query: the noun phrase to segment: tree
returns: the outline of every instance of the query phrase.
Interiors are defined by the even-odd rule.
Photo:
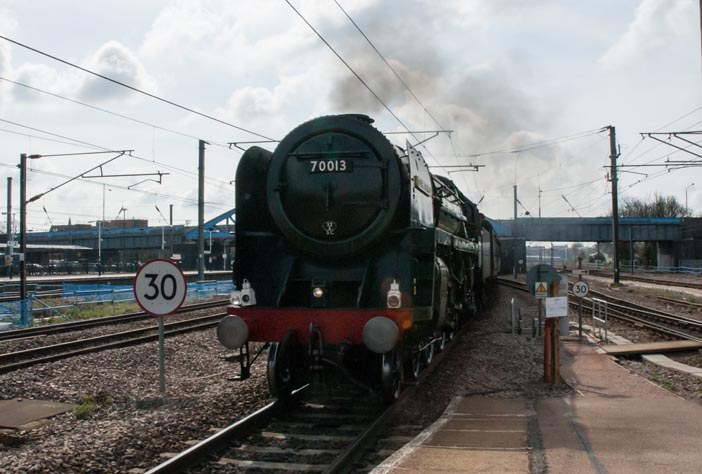
[[[687,209],[673,196],[664,196],[656,192],[651,201],[644,200],[637,198],[625,198],[619,210],[620,217],[657,217],[661,218],[672,217],[686,217],[690,215]]]
[[[690,215],[687,209],[673,196],[664,196],[656,192],[651,201],[644,200],[636,198],[625,198],[620,209],[620,217],[646,217],[659,218],[686,217]],[[656,246],[652,243],[648,243],[641,245],[636,245],[634,255],[638,254],[641,265],[655,265],[657,258]],[[624,258],[630,259],[635,257],[629,255],[629,247],[621,243],[620,254]]]

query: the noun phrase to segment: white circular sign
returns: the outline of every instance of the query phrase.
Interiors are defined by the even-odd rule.
[[[162,316],[175,312],[184,302],[187,291],[187,285],[185,277],[179,267],[170,261],[161,259],[154,259],[141,266],[135,276],[133,284],[135,298],[140,307],[145,311],[153,315]]]
[[[586,296],[589,292],[589,288],[588,284],[584,281],[578,281],[573,284],[572,291],[575,296],[581,298]]]

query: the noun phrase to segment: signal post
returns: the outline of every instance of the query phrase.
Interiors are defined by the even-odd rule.
[[[530,291],[537,299],[541,310],[541,299],[545,301],[546,313],[545,311],[546,320],[544,330],[544,380],[549,383],[560,383],[560,333],[558,321],[560,317],[567,317],[568,304],[567,299],[567,285],[566,287],[565,296],[559,296],[560,290],[561,277],[551,265],[542,264],[532,267],[527,274],[527,286]]]

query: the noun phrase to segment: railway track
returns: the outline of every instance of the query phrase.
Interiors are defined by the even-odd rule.
[[[56,344],[7,353],[0,354],[0,373],[5,373],[43,363],[55,361],[79,355],[111,349],[150,342],[158,340],[158,325],[153,325],[148,327],[119,332],[101,336],[87,338]],[[208,329],[216,326],[226,314],[222,313],[200,317],[165,324],[165,337],[181,334],[188,332]]]
[[[277,400],[179,453],[145,473],[149,474],[219,472],[228,465],[237,472],[247,470],[255,472],[320,472],[330,474],[357,472],[368,472],[370,466],[375,466],[421,431],[422,426],[401,426],[389,429],[390,421],[414,395],[418,386],[437,368],[453,346],[453,341],[469,329],[467,324],[456,333],[456,337],[441,351],[434,355],[432,362],[425,366],[415,381],[407,383],[398,400],[390,406],[385,405],[378,394],[360,390],[357,386],[333,377],[326,384],[334,387],[330,393],[320,391],[318,387],[306,386],[293,393],[289,401]]]
[[[239,421],[147,472],[151,474],[177,473],[196,465],[201,466],[193,472],[216,471],[224,466],[230,466],[240,469],[340,473],[362,449],[378,424],[387,417],[392,408],[385,408],[377,397],[357,390],[350,391],[348,386],[327,395],[309,395],[310,387],[298,391],[288,402],[276,401],[244,419]]]
[[[620,272],[620,280],[624,280],[635,281],[659,285],[697,289],[702,289],[702,283],[690,282],[691,281],[672,280],[635,276]],[[593,276],[612,277],[612,272],[607,272],[595,270],[589,270],[589,274]]]
[[[644,327],[669,338],[682,338],[691,340],[702,341],[702,321],[666,312],[614,297],[594,290],[590,290],[590,296],[607,301],[608,315],[614,315],[615,318],[629,323],[639,327]],[[592,298],[585,298],[583,308],[592,313]],[[570,294],[569,304],[577,307],[577,299]]]
[[[593,297],[607,302],[608,318],[614,318],[632,325],[650,330],[667,338],[686,339],[702,342],[702,321],[661,311],[608,295],[594,290],[589,290],[590,297],[583,298],[583,310],[593,315]],[[497,279],[500,284],[522,291],[528,291],[525,284],[511,280]],[[569,305],[574,308],[578,307],[579,299],[569,293]]]
[[[658,300],[673,304],[690,308],[702,309],[702,304],[673,298],[658,296]]]
[[[6,341],[71,332],[95,327],[132,322],[142,320],[151,319],[154,317],[145,312],[136,312],[77,321],[72,321],[61,323],[17,329],[7,330],[0,332],[0,341]],[[180,308],[176,313],[180,314],[183,313],[222,306],[228,303],[227,299],[211,301],[186,305]]]

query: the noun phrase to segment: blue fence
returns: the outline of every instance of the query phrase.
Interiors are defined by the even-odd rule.
[[[24,300],[26,307],[23,318],[22,301],[0,303],[0,330],[15,326],[33,326],[35,317],[55,316],[62,317],[62,309],[73,308],[83,305],[110,304],[135,301],[132,285],[78,284],[64,283],[59,297],[53,294],[51,300],[44,301],[42,293],[30,293],[28,299]],[[194,301],[227,295],[233,290],[233,283],[229,281],[213,281],[190,282],[187,286],[186,301]]]

